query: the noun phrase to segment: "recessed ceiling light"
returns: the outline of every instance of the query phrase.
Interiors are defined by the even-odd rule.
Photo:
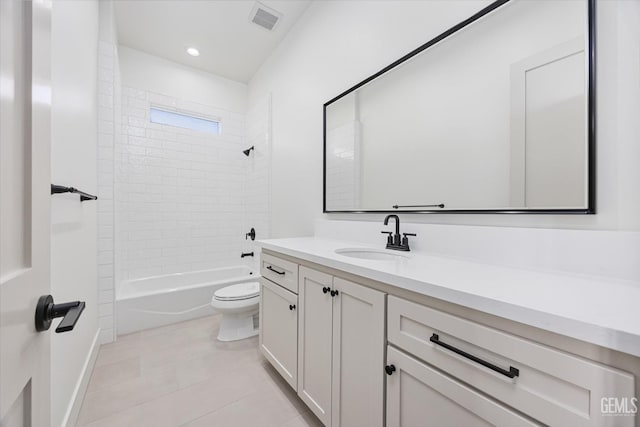
[[[189,55],[196,57],[200,55],[200,53],[198,49],[193,47],[190,47],[186,50]]]

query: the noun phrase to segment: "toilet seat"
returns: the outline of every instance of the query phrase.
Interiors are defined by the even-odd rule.
[[[248,282],[228,286],[220,289],[214,293],[214,299],[218,301],[238,301],[250,299],[259,296],[260,287],[258,282]]]

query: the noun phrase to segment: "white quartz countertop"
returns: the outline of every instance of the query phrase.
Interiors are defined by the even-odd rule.
[[[347,242],[309,237],[301,238],[263,240],[258,242],[262,248],[323,265],[421,294],[439,299],[608,348],[640,357],[640,283],[589,276],[533,271],[480,263],[467,260],[442,257],[416,252],[399,252],[409,258],[393,261],[375,261],[344,256],[336,253],[337,248],[374,248],[360,243]]]

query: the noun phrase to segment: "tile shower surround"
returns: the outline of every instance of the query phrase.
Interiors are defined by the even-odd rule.
[[[233,265],[239,263],[243,243],[237,236],[243,236],[243,186],[248,160],[242,153],[244,146],[244,115],[188,102],[162,95],[126,87],[123,90],[123,133],[122,144],[116,145],[116,211],[117,225],[116,238],[121,244],[122,263],[119,268],[124,280],[143,277]],[[150,105],[219,119],[222,123],[220,135],[215,136],[180,128],[151,123],[148,118]]]
[[[248,128],[245,114],[185,101],[156,93],[125,87],[123,91],[123,136],[121,144],[116,145],[116,238],[121,244],[122,261],[119,270],[124,280],[142,277],[252,263],[253,259],[240,259],[240,253],[254,249],[244,236],[253,225],[261,236],[268,236],[268,172],[269,150],[266,114],[268,110],[267,101],[258,104],[249,111],[253,123]],[[175,127],[151,123],[148,118],[150,106],[173,109],[221,121],[221,135],[211,135]],[[256,150],[248,157],[241,152],[250,145],[256,145]]]
[[[254,243],[244,237],[251,227],[256,227],[258,239],[269,237],[270,151],[270,99],[266,98],[253,104],[247,115],[129,87],[121,87],[121,104],[115,102],[113,94],[116,88],[113,67],[114,58],[105,46],[105,52],[100,65],[105,64],[99,83],[101,97],[99,154],[98,167],[102,205],[99,209],[99,249],[98,253],[100,293],[99,306],[102,343],[114,341],[115,284],[120,280],[242,264],[252,266],[257,263],[253,257],[240,258],[241,253],[254,251]],[[149,122],[149,110],[151,106],[218,119],[221,123],[221,135],[213,135]],[[251,145],[257,147],[248,158],[241,151]]]
[[[98,273],[98,306],[100,333],[100,343],[112,342],[115,337],[114,319],[115,273],[114,208],[114,147],[121,136],[121,101],[120,78],[118,69],[117,50],[115,44],[105,41],[100,41],[98,56],[98,146],[97,164],[98,180],[97,218],[98,222],[98,251],[97,255]]]

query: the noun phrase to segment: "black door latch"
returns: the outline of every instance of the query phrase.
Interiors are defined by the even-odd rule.
[[[39,298],[36,308],[35,319],[35,327],[38,332],[49,330],[53,318],[64,317],[54,332],[58,333],[67,332],[73,330],[81,314],[85,308],[85,302],[78,301],[58,304],[54,304],[53,296],[49,295],[44,295]]]

